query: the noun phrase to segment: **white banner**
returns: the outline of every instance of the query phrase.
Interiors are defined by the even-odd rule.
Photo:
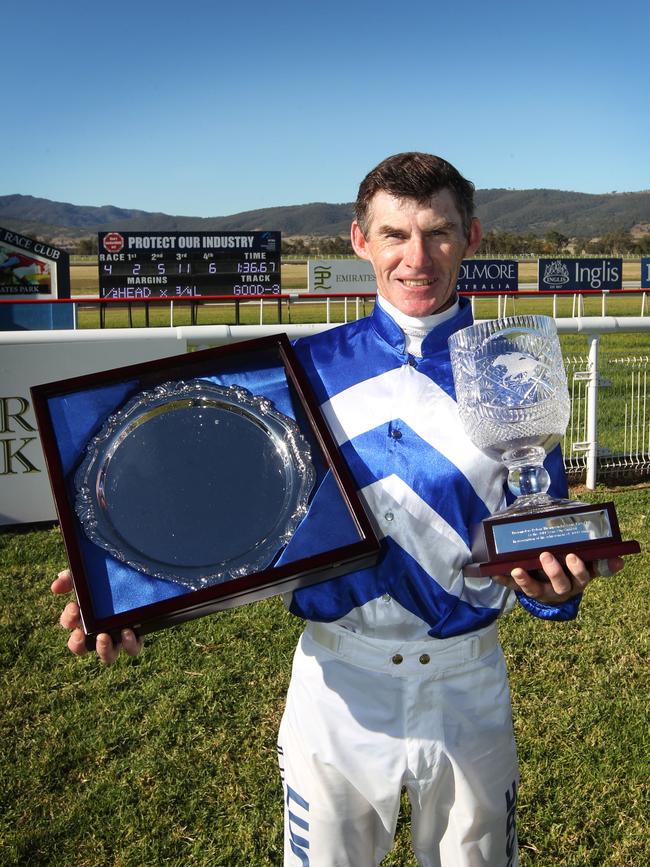
[[[308,292],[325,294],[329,293],[344,294],[361,292],[376,293],[377,287],[374,272],[370,263],[366,260],[354,259],[335,260],[331,259],[309,259],[308,264]]]
[[[29,390],[31,386],[125,365],[152,360],[185,352],[187,343],[174,336],[167,338],[137,341],[132,339],[84,342],[78,340],[26,344],[14,343],[0,345],[0,524],[30,523],[57,519]]]

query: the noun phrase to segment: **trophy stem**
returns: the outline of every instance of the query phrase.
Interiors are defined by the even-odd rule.
[[[529,446],[509,450],[503,454],[502,459],[508,468],[508,487],[517,499],[510,509],[532,508],[551,504],[553,500],[547,494],[550,484],[550,477],[543,464],[545,456],[545,450],[538,446]]]

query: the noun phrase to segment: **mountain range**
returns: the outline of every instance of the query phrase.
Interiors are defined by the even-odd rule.
[[[313,203],[260,209],[223,216],[203,218],[105,206],[83,206],[16,194],[0,196],[0,225],[23,234],[40,236],[60,245],[100,231],[115,230],[129,231],[244,230],[278,230],[287,236],[348,236],[354,204]],[[635,233],[650,232],[650,191],[598,194],[589,194],[547,189],[514,190],[508,189],[485,189],[476,191],[477,214],[482,220],[484,230],[543,235],[552,229],[570,237],[593,238],[621,228]]]

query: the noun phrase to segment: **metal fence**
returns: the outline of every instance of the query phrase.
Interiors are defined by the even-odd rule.
[[[328,293],[308,293],[296,291],[272,296],[256,298],[228,295],[137,298],[101,298],[93,296],[77,295],[69,299],[20,298],[0,298],[0,308],[40,307],[53,308],[62,305],[70,305],[74,312],[72,318],[74,328],[134,327],[232,324],[236,325],[286,323],[305,321],[344,322],[364,316],[371,310],[375,296],[374,292]],[[524,304],[528,313],[532,303],[538,312],[559,319],[563,317],[574,319],[599,317],[637,315],[650,321],[650,291],[642,289],[626,289],[622,291],[602,292],[594,290],[560,294],[548,291],[476,292],[458,293],[470,299],[475,319],[516,315]]]
[[[601,354],[596,368],[588,356],[569,356],[564,359],[571,398],[571,416],[562,447],[567,473],[574,480],[584,477],[587,470],[589,452],[595,440],[595,463],[593,470],[596,478],[604,482],[618,479],[643,478],[650,476],[650,397],[648,393],[650,356],[605,356]],[[595,402],[595,429],[590,432],[590,399]]]

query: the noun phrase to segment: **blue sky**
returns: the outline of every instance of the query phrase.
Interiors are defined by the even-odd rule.
[[[427,150],[451,160],[478,187],[544,187],[592,192],[650,189],[650,68],[647,61],[650,9],[648,2],[492,2],[439,3],[434,0],[330,2],[217,2],[150,0],[48,3],[27,0],[4,11],[2,54],[4,108],[0,152],[0,195],[19,193],[86,205],[113,205],[174,214],[216,216],[281,205],[351,201],[364,174],[388,154],[406,150]]]

